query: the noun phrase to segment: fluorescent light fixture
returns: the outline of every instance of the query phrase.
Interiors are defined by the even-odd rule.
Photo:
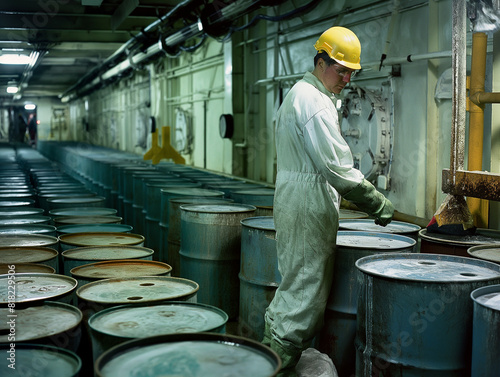
[[[34,110],[36,109],[36,105],[34,104],[25,104],[24,108],[26,109],[24,110]]]
[[[22,65],[26,65],[31,63],[32,61],[32,57],[27,55],[19,54],[4,54],[0,55],[0,64]]]
[[[18,92],[19,88],[16,86],[8,86],[7,89],[7,93],[14,94]]]

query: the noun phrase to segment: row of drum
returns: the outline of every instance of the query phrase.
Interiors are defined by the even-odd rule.
[[[326,327],[316,341],[318,347],[331,355],[341,376],[349,376],[355,364],[356,375],[392,375],[396,369],[401,375],[468,375],[472,358],[473,375],[497,375],[493,371],[481,373],[479,368],[496,366],[477,358],[495,354],[495,344],[487,344],[485,336],[475,335],[476,344],[487,345],[486,352],[473,352],[474,357],[469,356],[478,346],[472,347],[471,331],[473,320],[470,293],[480,288],[490,290],[486,293],[480,291],[476,296],[489,298],[478,300],[480,308],[490,309],[484,329],[489,332],[497,333],[494,302],[499,295],[495,291],[498,280],[498,266],[481,260],[442,255],[415,254],[416,237],[414,228],[410,237],[397,234],[384,234],[373,229],[362,231],[339,232],[335,266],[335,278],[325,320]],[[255,212],[249,211],[241,218],[228,223],[228,216],[238,215],[240,204],[223,204],[225,211],[219,211],[207,204],[197,204],[198,209],[181,211],[181,243],[179,252],[180,270],[185,262],[192,265],[187,271],[206,275],[211,265],[216,269],[217,277],[199,285],[196,294],[198,302],[204,302],[200,299],[204,286],[209,286],[215,300],[226,290],[222,287],[211,288],[210,284],[222,284],[227,274],[220,271],[233,271],[230,284],[247,285],[263,296],[253,301],[259,304],[251,310],[247,323],[255,324],[263,318],[261,314],[279,281],[276,269],[272,218],[254,217]],[[220,242],[228,224],[241,231],[241,259],[219,260],[222,251],[230,249]],[[247,227],[252,239],[247,253],[253,265],[243,268],[244,257],[244,232]],[[217,248],[203,251],[201,245],[219,243]],[[456,325],[466,330],[449,337]],[[140,301],[140,293],[127,295],[133,301]],[[196,245],[195,256],[190,259],[190,244]],[[183,242],[182,228],[187,229],[188,243]],[[197,368],[192,358],[184,364]],[[366,221],[356,220],[365,227],[373,225]],[[211,226],[210,237],[202,232]],[[233,241],[231,245],[235,251],[239,243]],[[154,283],[142,282],[147,287],[153,287]],[[242,225],[246,222],[254,222],[250,227]],[[490,245],[487,250],[494,251],[494,245]],[[394,285],[380,285],[379,279],[385,283]],[[188,375],[187,370],[176,374]],[[116,287],[105,291],[116,292]],[[272,353],[266,356],[272,359]]]

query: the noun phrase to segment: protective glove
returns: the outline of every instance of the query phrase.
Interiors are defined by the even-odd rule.
[[[394,208],[392,204],[384,195],[377,191],[375,187],[371,183],[364,178],[361,183],[349,192],[343,195],[343,198],[357,205],[362,210],[375,217],[375,223],[379,225],[385,226],[391,222],[394,212]]]

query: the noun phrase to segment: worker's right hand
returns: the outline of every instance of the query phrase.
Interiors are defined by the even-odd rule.
[[[386,197],[383,205],[379,211],[375,214],[374,213],[375,219],[375,224],[379,225],[384,226],[388,225],[392,220],[394,213],[394,208],[392,203],[391,203]]]

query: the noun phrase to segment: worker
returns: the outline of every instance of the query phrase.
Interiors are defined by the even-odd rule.
[[[339,209],[341,197],[354,203],[362,210],[373,216],[377,224],[385,226],[392,220],[394,209],[392,203],[367,180],[360,171],[354,168],[352,154],[341,134],[334,94],[339,94],[360,67],[361,45],[356,35],[349,29],[342,27],[332,27],[325,31],[315,43],[314,71],[306,73],[289,91],[277,113],[276,131],[277,171],[274,205],[274,218],[276,233],[278,266],[282,279],[274,298],[266,310],[264,338],[262,342],[278,353],[282,361],[282,371],[279,376],[295,376],[294,370],[302,351],[307,348],[322,326],[324,314],[332,282],[334,253],[339,222]]]

